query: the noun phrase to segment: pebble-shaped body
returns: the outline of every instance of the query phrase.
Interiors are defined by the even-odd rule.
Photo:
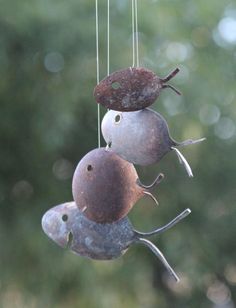
[[[155,73],[148,69],[141,67],[130,67],[115,72],[105,78],[95,87],[94,91],[94,95],[97,102],[98,103],[109,109],[119,111],[133,111],[142,109],[147,107],[154,103],[160,94],[161,90],[165,88],[169,87],[179,94],[180,94],[176,89],[165,83],[169,80],[175,76],[179,71],[179,69],[177,69],[171,73],[167,77],[163,79],[157,76]]]
[[[113,223],[100,224],[90,220],[79,210],[75,202],[68,202],[54,207],[49,210],[43,215],[42,222],[42,227],[47,236],[60,246],[64,248],[67,248],[79,255],[97,260],[109,260],[117,258],[123,255],[132,244],[139,243],[148,247],[160,260],[172,276],[178,281],[178,277],[158,248],[151,242],[145,238],[165,231],[173,226],[188,215],[191,212],[188,208],[166,225],[153,231],[144,233],[134,230],[132,225],[127,217]]]
[[[117,221],[126,215],[137,201],[144,195],[146,190],[140,185],[137,173],[133,165],[120,157],[112,150],[103,148],[99,148],[93,150],[84,156],[79,163],[74,173],[72,184],[72,191],[74,199],[79,208],[83,211],[86,217],[94,221],[101,223],[105,223]]]
[[[169,135],[169,131],[167,123],[163,117],[158,113],[150,109],[144,109],[144,110],[132,112],[122,112],[122,113],[111,110],[106,113],[102,121],[102,133],[106,142],[111,145],[111,149],[127,161],[140,165],[149,165],[158,162],[164,155],[170,151],[172,146],[176,146],[176,142],[171,139]]]
[[[82,256],[98,260],[107,260],[117,258],[123,254],[134,239],[134,232],[128,218],[124,218],[115,223],[109,224],[100,224],[90,220],[79,210],[75,202],[68,202],[54,207],[45,213],[42,219],[42,226],[45,233],[54,241],[59,245],[64,248],[68,246],[68,242],[70,243],[68,248],[74,252]]]
[[[111,110],[106,113],[102,121],[102,133],[105,140],[110,146],[112,150],[122,157],[124,159],[134,164],[143,165],[143,166],[153,164],[159,162],[165,154],[172,150],[177,146],[192,144],[203,140],[205,139],[193,140],[189,140],[179,143],[173,140],[170,136],[169,129],[166,120],[158,113],[151,109],[147,108],[139,111],[129,112],[119,112]]]

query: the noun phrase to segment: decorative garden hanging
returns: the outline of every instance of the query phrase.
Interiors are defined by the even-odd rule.
[[[98,17],[98,0],[95,0],[96,12],[96,42],[97,64],[97,84],[94,90],[94,95],[98,105],[98,148],[91,151],[82,158],[77,167],[73,176],[72,189],[74,201],[61,204],[50,209],[45,213],[42,219],[42,227],[47,236],[62,247],[66,247],[78,255],[98,260],[109,260],[122,256],[130,246],[136,243],[144,244],[155,254],[174,278],[178,281],[178,277],[158,248],[146,238],[153,235],[161,233],[172,227],[190,213],[190,209],[185,210],[175,218],[164,226],[153,231],[144,233],[135,230],[127,216],[130,210],[141,197],[148,195],[157,203],[156,198],[149,192],[164,178],[163,174],[159,174],[153,184],[147,186],[141,183],[133,164],[148,165],[159,162],[168,151],[175,150],[180,161],[185,167],[189,176],[193,176],[192,171],[187,161],[176,147],[197,143],[205,139],[189,140],[178,143],[171,138],[166,120],[158,113],[146,107],[152,105],[159,96],[162,89],[169,88],[180,94],[178,90],[168,83],[179,71],[178,67],[165,78],[158,77],[154,72],[139,65],[138,31],[137,0],[132,0],[133,66],[128,68],[114,72],[110,75],[109,68],[109,14],[108,21],[107,77],[100,81],[99,74]],[[106,148],[100,148],[100,105],[110,109],[105,115],[102,121],[102,133],[107,144]],[[107,1],[109,13],[109,0]]]

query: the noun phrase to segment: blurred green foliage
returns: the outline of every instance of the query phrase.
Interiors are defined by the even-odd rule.
[[[1,1],[0,22],[0,235],[1,242],[0,257],[0,307],[6,308],[23,307],[104,307],[143,307],[147,308],[222,307],[229,308],[236,307],[236,213],[235,200],[236,162],[235,158],[236,146],[235,138],[236,102],[235,82],[236,76],[236,6],[233,0],[214,1],[192,0],[152,0],[138,1],[139,15],[140,63],[163,76],[178,65],[182,72],[172,81],[184,94],[179,98],[171,91],[165,91],[153,108],[159,111],[168,121],[173,138],[180,140],[205,136],[208,141],[182,150],[192,166],[195,177],[190,180],[172,152],[157,165],[138,169],[141,179],[148,184],[160,170],[167,176],[155,193],[161,205],[157,210],[147,198],[141,200],[129,216],[137,230],[150,230],[163,224],[187,207],[192,208],[192,214],[179,225],[153,240],[164,253],[182,279],[178,285],[172,283],[161,264],[145,247],[133,246],[123,258],[109,262],[97,262],[84,259],[58,247],[44,235],[41,229],[41,217],[46,210],[55,205],[72,199],[71,190],[71,178],[76,164],[86,153],[97,146],[97,108],[93,98],[93,89],[96,83],[95,26],[95,1],[7,0]],[[111,1],[111,71],[132,65],[131,0]],[[106,1],[99,1],[99,20],[101,77],[106,76]]]

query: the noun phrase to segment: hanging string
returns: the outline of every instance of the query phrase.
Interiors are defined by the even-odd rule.
[[[135,31],[136,47],[136,55],[137,67],[139,67],[139,43],[138,28],[138,9],[137,0],[134,0],[135,8]]]
[[[132,66],[135,67],[135,66],[139,67],[139,46],[138,27],[138,9],[137,0],[132,0],[131,3],[132,24]]]
[[[110,0],[107,0],[107,75],[111,74],[110,73]]]
[[[95,0],[95,4],[96,22],[96,62],[97,80],[97,84],[99,83],[100,79],[99,62],[99,34],[98,17],[98,0]],[[100,104],[97,104],[97,122],[98,140],[98,148],[100,148],[101,144],[101,136],[100,119]]]
[[[131,7],[132,23],[132,67],[136,66],[135,65],[135,21],[134,14],[135,16],[134,11],[134,0],[131,1],[132,7]]]

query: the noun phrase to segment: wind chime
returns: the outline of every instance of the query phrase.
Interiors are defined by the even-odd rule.
[[[146,245],[156,255],[176,281],[180,280],[159,249],[146,238],[163,232],[172,227],[191,213],[190,209],[185,210],[164,226],[150,232],[139,232],[134,229],[127,215],[137,201],[145,195],[150,196],[157,205],[157,199],[152,195],[151,191],[164,178],[163,174],[159,174],[154,182],[148,186],[141,183],[133,164],[142,165],[149,165],[159,162],[165,154],[172,150],[175,151],[180,161],[184,165],[189,176],[193,176],[190,166],[184,157],[176,147],[197,143],[205,139],[189,140],[180,143],[175,141],[170,137],[167,122],[160,114],[147,107],[153,104],[163,89],[170,88],[180,95],[179,91],[167,83],[179,72],[178,67],[165,78],[158,77],[154,72],[139,66],[138,25],[137,0],[132,0],[132,20],[133,66],[110,74],[109,67],[109,0],[107,0],[107,35],[108,39],[107,58],[107,77],[101,81],[99,77],[98,11],[98,0],[95,0],[96,14],[96,42],[97,64],[97,85],[94,90],[94,96],[98,106],[98,147],[90,152],[81,159],[74,173],[72,184],[72,190],[74,201],[61,204],[52,208],[45,213],[42,219],[42,226],[45,233],[60,246],[67,248],[79,255],[98,260],[107,260],[114,259],[124,254],[131,244],[140,243]],[[106,148],[100,148],[100,124],[102,127],[102,134],[107,144]],[[100,123],[100,104],[109,109]]]

